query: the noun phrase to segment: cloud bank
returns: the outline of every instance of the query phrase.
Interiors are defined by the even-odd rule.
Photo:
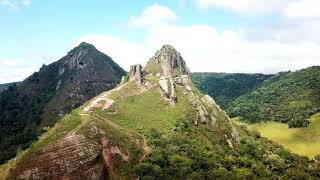
[[[123,67],[128,69],[130,65],[137,63],[145,63],[152,54],[164,44],[171,44],[181,53],[192,71],[228,72],[263,73],[275,73],[280,71],[295,70],[306,67],[319,64],[320,52],[320,48],[319,41],[315,38],[320,29],[318,22],[314,23],[316,15],[312,16],[312,20],[302,22],[298,21],[284,20],[283,25],[277,27],[260,29],[249,29],[217,31],[216,27],[203,24],[193,24],[186,26],[178,25],[179,17],[170,8],[156,4],[145,9],[140,15],[131,17],[128,22],[128,26],[133,32],[143,30],[147,32],[146,36],[141,43],[127,41],[117,37],[101,34],[83,36],[80,41],[86,41],[96,45],[98,49],[108,54]],[[224,6],[237,12],[248,11],[257,6],[256,1],[261,2],[256,10],[261,7],[260,12],[268,12],[275,7],[280,7],[284,9],[283,14],[284,18],[307,17],[304,13],[299,11],[295,14],[295,4],[288,3],[284,0],[248,0],[232,1],[236,4],[231,4],[231,1],[208,0],[198,0],[198,3],[210,6]],[[306,3],[303,1],[295,1],[295,3]],[[257,36],[254,39],[251,35]],[[297,27],[292,29],[293,26]]]

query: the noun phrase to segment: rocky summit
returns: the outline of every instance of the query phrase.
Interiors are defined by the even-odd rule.
[[[159,76],[160,75],[166,77],[166,78],[179,76],[184,75],[190,75],[190,72],[185,62],[178,51],[173,47],[170,45],[164,45],[161,49],[157,51],[153,57],[149,60],[144,70],[148,73],[154,73],[154,74]]]
[[[300,177],[296,173],[306,173],[310,171],[316,173],[314,164],[303,158],[290,153],[267,139],[261,138],[260,134],[248,131],[245,127],[240,127],[234,124],[227,115],[215,102],[210,96],[202,94],[192,83],[189,70],[180,54],[172,47],[167,45],[162,47],[144,68],[140,65],[131,66],[130,71],[118,86],[95,97],[63,118],[44,134],[26,150],[19,153],[17,157],[0,167],[0,176],[4,179],[257,179],[261,178],[271,179]],[[73,60],[66,64],[65,68],[75,68]],[[81,55],[73,53],[72,57]],[[309,167],[303,165],[310,163]]]
[[[18,149],[25,149],[40,135],[49,127],[54,125],[57,120],[61,118],[93,97],[106,90],[114,88],[120,81],[122,76],[125,75],[125,71],[119,66],[108,56],[98,51],[93,45],[86,43],[82,43],[72,50],[64,57],[58,61],[48,65],[43,65],[40,70],[29,77],[17,85],[12,85],[6,90],[0,93],[0,164],[15,156]]]

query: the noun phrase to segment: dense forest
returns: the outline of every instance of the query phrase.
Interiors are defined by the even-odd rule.
[[[244,74],[238,73],[234,74],[222,73],[193,73],[192,76],[193,83],[204,93],[208,94],[215,99],[215,100],[223,109],[227,109],[232,102],[239,97],[243,95],[252,91],[258,87],[267,79],[273,76],[272,75],[256,74]]]
[[[253,123],[272,120],[288,123],[289,127],[306,127],[309,123],[308,117],[320,111],[320,66],[315,66],[298,71],[292,72],[283,72],[273,75],[264,75],[254,74],[250,75],[238,74],[201,73],[193,73],[193,80],[198,88],[202,91],[211,95],[228,113],[232,117],[240,117],[244,120]]]
[[[289,124],[289,127],[306,127],[309,123],[308,118],[312,115],[320,111],[320,66],[316,66],[294,72],[284,72],[276,75],[267,81],[259,88],[235,100],[227,109],[229,113],[232,117],[239,116],[251,122],[255,122],[271,120],[284,122]]]

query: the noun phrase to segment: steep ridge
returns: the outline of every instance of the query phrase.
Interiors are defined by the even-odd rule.
[[[46,130],[42,128],[54,125],[57,120],[70,112],[101,92],[114,88],[120,81],[122,76],[125,75],[125,71],[114,62],[111,58],[97,50],[93,45],[86,43],[82,43],[72,50],[64,57],[60,60],[49,65],[43,65],[38,73],[36,72],[18,85],[12,85],[8,90],[4,91],[0,94],[0,164],[4,163],[4,161],[14,157],[18,149],[25,149],[41,134]]]
[[[306,177],[317,176],[318,165],[312,164],[308,159],[292,154],[254,133],[247,131],[244,127],[238,128],[234,125],[225,112],[218,107],[210,96],[201,94],[192,84],[189,71],[184,61],[177,51],[170,46],[165,46],[155,54],[157,58],[161,54],[167,54],[158,59],[152,58],[144,69],[139,65],[132,66],[128,76],[118,87],[102,93],[71,113],[61,120],[27,150],[19,154],[15,159],[0,167],[0,175],[5,179],[218,179],[245,179],[269,178],[274,179],[278,177],[291,178],[302,174]]]

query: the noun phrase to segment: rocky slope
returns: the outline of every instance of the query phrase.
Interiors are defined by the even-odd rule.
[[[275,178],[280,177],[289,178],[300,172],[312,176],[311,172],[317,171],[317,169],[310,170],[299,166],[309,163],[307,159],[291,154],[256,134],[252,134],[243,128],[238,129],[230,120],[224,111],[219,108],[211,97],[200,93],[191,82],[189,71],[184,61],[177,51],[172,46],[164,46],[148,63],[144,69],[139,65],[132,66],[127,81],[123,81],[118,87],[100,94],[61,120],[27,150],[19,154],[15,159],[0,167],[0,175],[5,179],[216,179]],[[290,173],[286,172],[290,167]]]
[[[114,88],[120,81],[122,76],[125,75],[125,71],[120,67],[108,56],[100,52],[93,46],[87,43],[82,43],[72,50],[64,57],[60,60],[49,65],[43,65],[39,72],[36,72],[18,85],[12,85],[8,90],[4,91],[0,94],[0,164],[13,157],[19,148],[23,149],[29,146],[33,140],[44,131],[44,127],[55,125],[56,120],[62,117],[93,97],[102,92]]]

